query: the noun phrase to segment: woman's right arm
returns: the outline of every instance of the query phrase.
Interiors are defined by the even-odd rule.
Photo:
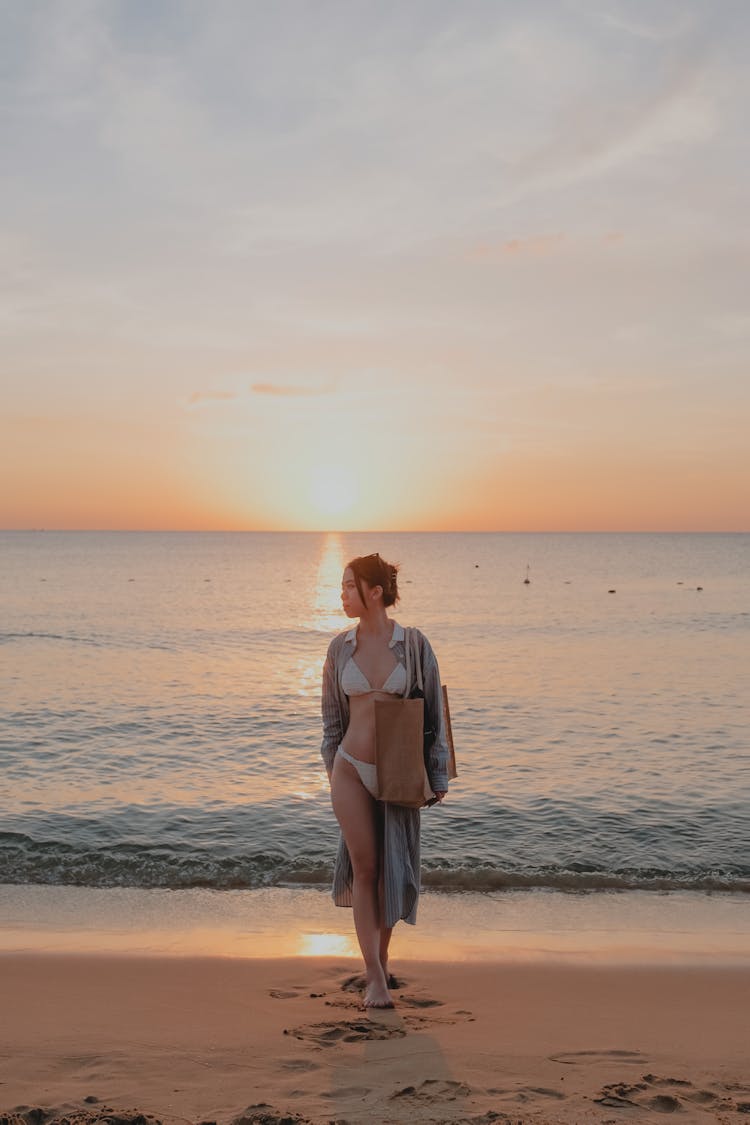
[[[328,650],[323,670],[322,689],[322,702],[323,738],[321,746],[321,755],[330,780],[336,751],[343,737],[335,669],[335,661],[332,651],[332,643]]]

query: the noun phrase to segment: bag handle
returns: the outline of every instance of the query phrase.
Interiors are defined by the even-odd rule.
[[[420,691],[424,690],[423,676],[422,671],[419,647],[416,631],[412,628],[412,642],[414,649],[414,654],[417,682],[417,686]]]
[[[410,687],[411,657],[411,628],[406,626],[405,633],[405,670],[406,668],[404,696],[406,699],[409,695]]]

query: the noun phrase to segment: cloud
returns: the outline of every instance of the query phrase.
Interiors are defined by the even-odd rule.
[[[532,235],[508,239],[502,242],[485,242],[477,244],[468,254],[470,260],[490,259],[500,257],[545,257],[561,251],[597,245],[610,245],[622,242],[624,235],[622,231],[609,230],[599,234],[594,234],[585,237],[579,236],[574,241],[569,235],[562,233]]]
[[[543,256],[558,251],[566,240],[566,234],[560,234],[536,235],[510,239],[498,244],[483,243],[477,246],[470,255],[471,258],[487,258],[499,256]]]
[[[333,393],[335,389],[335,384],[331,383],[320,386],[309,387],[289,384],[255,383],[250,388],[254,393],[280,397],[293,397],[316,396]]]
[[[587,6],[581,9],[582,14],[589,14],[606,26],[616,31],[621,31],[636,38],[659,43],[682,37],[695,26],[697,13],[682,2],[659,6],[653,3],[643,6],[639,11],[634,9],[632,3],[624,3],[620,0],[600,0],[597,7]]]
[[[195,392],[191,394],[188,401],[191,405],[200,402],[214,400],[230,400],[237,397],[236,392],[211,391],[205,392]]]

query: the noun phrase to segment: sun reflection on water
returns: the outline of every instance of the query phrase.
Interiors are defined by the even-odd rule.
[[[313,598],[311,627],[323,631],[341,628],[344,619],[341,604],[341,581],[344,565],[343,549],[340,537],[337,533],[330,533],[324,540],[318,566],[313,593]]]
[[[330,533],[324,539],[314,581],[310,593],[310,616],[304,623],[306,627],[322,632],[327,632],[340,629],[345,622],[341,604],[341,579],[344,565],[342,544],[339,534]],[[296,685],[296,694],[303,696],[315,696],[319,694],[325,653],[322,645],[320,652],[312,659],[304,657],[295,664],[293,681]]]

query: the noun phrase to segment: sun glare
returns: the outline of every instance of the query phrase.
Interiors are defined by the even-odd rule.
[[[356,483],[349,470],[333,466],[321,466],[312,471],[310,481],[310,499],[317,512],[325,516],[340,515],[353,507],[357,494]]]

